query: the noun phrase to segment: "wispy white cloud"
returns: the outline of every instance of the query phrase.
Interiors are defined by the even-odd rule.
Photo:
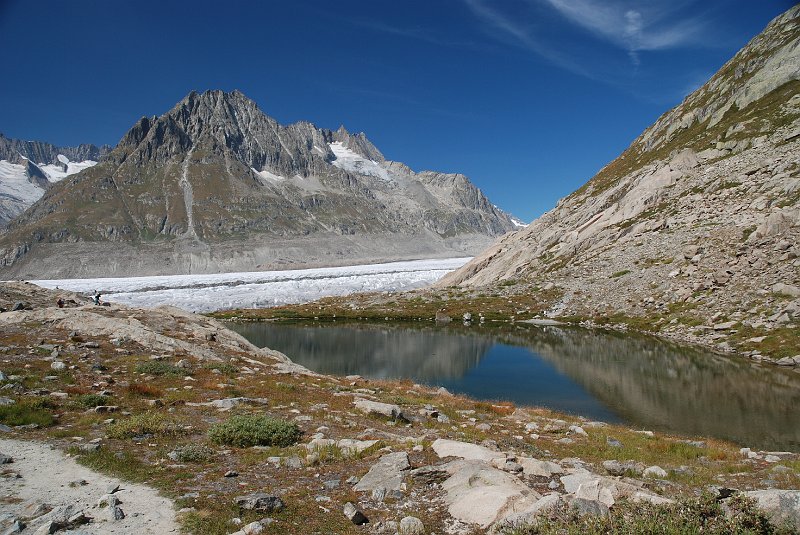
[[[691,44],[698,44],[703,28],[700,20],[685,17],[675,20],[672,16],[677,9],[685,6],[687,2],[673,2],[667,3],[655,1],[647,2],[580,0],[539,0],[547,3],[570,21],[600,38],[626,50],[634,64],[639,64],[639,52],[644,51],[668,49]]]
[[[510,38],[516,45],[520,45],[532,51],[546,59],[572,72],[592,78],[595,78],[591,73],[559,51],[557,47],[553,46],[542,39],[520,19],[510,17],[494,7],[490,7],[484,0],[463,0],[475,16],[476,16],[502,37]]]
[[[627,53],[633,65],[640,65],[639,53],[643,51],[663,50],[688,45],[702,44],[703,25],[699,17],[676,17],[676,13],[699,0],[654,0],[648,1],[614,0],[525,0],[523,4],[532,7],[548,7],[573,25],[588,32],[596,38],[611,44]],[[549,41],[527,24],[524,17],[501,10],[498,3],[489,4],[486,0],[463,0],[474,14],[496,30],[542,56],[575,72],[585,74],[589,71],[560,51],[559,43]]]

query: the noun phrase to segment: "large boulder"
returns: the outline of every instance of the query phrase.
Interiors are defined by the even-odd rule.
[[[357,491],[366,492],[381,488],[387,491],[400,490],[403,480],[403,471],[407,470],[410,466],[407,452],[398,452],[385,455],[374,465],[369,470],[354,488]]]
[[[756,500],[758,507],[764,511],[769,517],[772,522],[778,525],[785,523],[789,523],[795,530],[800,530],[800,490],[790,490],[770,489],[747,492],[744,494],[748,497]]]
[[[505,472],[492,467],[484,461],[474,460],[463,460],[450,463],[447,469],[451,476],[441,484],[446,494],[445,499],[450,515],[463,522],[480,525],[484,529],[510,515],[528,510],[542,496],[525,485],[517,478]]]

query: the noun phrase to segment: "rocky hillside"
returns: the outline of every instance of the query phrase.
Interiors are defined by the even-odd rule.
[[[527,285],[534,291],[542,289],[559,292],[547,314],[554,316],[578,316],[603,322],[638,321],[638,325],[664,334],[679,333],[700,336],[725,348],[753,349],[773,332],[796,333],[800,315],[800,98],[800,5],[774,20],[704,85],[656,121],[621,154],[587,183],[525,229],[504,237],[459,271],[443,279],[441,286],[460,285],[467,287]]]
[[[0,241],[0,263],[3,277],[52,277],[210,272],[260,269],[285,265],[337,264],[392,259],[464,255],[474,253],[514,226],[509,216],[498,209],[463,175],[428,172],[416,173],[401,163],[388,161],[364,135],[321,129],[305,121],[284,127],[262,112],[255,103],[238,92],[211,91],[201,94],[192,92],[162,117],[141,118],[102,163],[51,189],[40,202],[8,226],[9,231]]]
[[[42,196],[50,185],[95,164],[112,149],[108,146],[99,147],[84,144],[77,147],[58,147],[48,143],[33,141],[24,141],[8,138],[0,134],[0,228],[4,227],[8,222],[23,212]]]
[[[405,534],[444,533],[459,535],[532,533],[536,521],[551,523],[548,533],[583,533],[580,522],[590,522],[598,533],[658,533],[646,520],[652,518],[668,533],[796,533],[800,526],[800,457],[797,453],[757,451],[724,442],[673,436],[503,403],[480,402],[407,381],[384,381],[319,375],[293,363],[281,353],[256,347],[215,320],[167,307],[152,309],[93,305],[83,296],[16,283],[0,283],[0,450],[3,533],[168,533],[174,531],[206,535],[269,533]],[[146,484],[162,492],[162,497],[131,481]],[[85,468],[109,473],[112,481]],[[68,460],[58,450],[70,451]]]

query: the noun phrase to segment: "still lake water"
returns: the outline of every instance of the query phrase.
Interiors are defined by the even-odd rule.
[[[638,428],[662,431],[689,436],[712,436],[759,449],[800,451],[800,373],[764,366],[742,359],[686,348],[647,337],[573,328],[518,326],[512,331],[498,335],[479,325],[463,330],[438,328],[414,329],[385,326],[305,326],[268,323],[229,324],[258,347],[267,347],[283,352],[295,362],[320,373],[342,375],[356,374],[369,378],[407,378],[420,383],[447,387],[449,391],[485,400],[508,400],[520,405],[540,406],[608,422],[621,422]]]

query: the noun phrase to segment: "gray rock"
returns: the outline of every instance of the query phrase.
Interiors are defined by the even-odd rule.
[[[763,490],[747,492],[744,494],[748,497],[756,500],[758,507],[764,511],[770,518],[773,523],[779,525],[785,522],[789,523],[795,530],[800,530],[800,490],[787,490],[771,489],[769,490]]]
[[[582,498],[574,498],[570,504],[571,507],[577,510],[578,514],[582,516],[589,515],[601,516],[606,517],[609,513],[609,507],[605,504],[597,500],[590,500]]]
[[[643,473],[643,476],[647,478],[654,478],[663,479],[667,477],[667,472],[660,467],[656,465],[646,468]]]
[[[109,508],[108,515],[109,520],[113,521],[117,521],[121,520],[125,518],[125,514],[119,506],[115,505]]]
[[[291,456],[290,457],[282,458],[281,463],[284,467],[295,469],[299,469],[303,467],[303,463],[299,456]]]
[[[0,465],[4,464],[8,464],[13,462],[13,458],[10,456],[0,453]]]
[[[517,462],[522,466],[523,471],[526,475],[542,477],[550,477],[556,474],[562,474],[564,471],[560,465],[551,461],[542,461],[537,459],[522,457],[520,457]]]
[[[51,369],[55,371],[62,371],[66,369],[66,365],[64,362],[60,361],[55,361],[51,363]]]
[[[449,475],[443,466],[425,466],[409,471],[409,474],[414,481],[426,485],[431,485],[440,483],[446,479]]]
[[[26,525],[21,521],[15,518],[3,533],[2,531],[2,535],[11,535],[15,534],[20,533],[25,529]]]
[[[780,294],[789,295],[793,297],[800,297],[800,287],[795,286],[783,283],[777,283],[773,285],[772,290],[775,293]]]
[[[362,399],[356,399],[354,402],[356,408],[367,414],[384,416],[392,419],[393,420],[406,420],[401,408],[397,405],[389,404]]]
[[[277,496],[261,492],[258,492],[247,495],[236,497],[235,502],[241,509],[248,510],[252,510],[264,513],[269,513],[283,509],[284,505],[283,501]]]
[[[425,528],[423,522],[417,518],[412,516],[408,516],[401,519],[399,526],[399,535],[425,535]]]
[[[608,473],[613,476],[623,476],[627,473],[638,477],[643,472],[643,468],[637,463],[633,461],[622,462],[615,460],[608,460],[601,463]]]
[[[612,447],[619,448],[623,447],[623,445],[620,441],[616,439],[608,436],[606,441],[608,445]]]
[[[370,492],[380,487],[384,488],[388,491],[400,489],[403,479],[403,471],[410,468],[408,456],[407,452],[398,452],[385,455],[374,465],[369,470],[354,487],[355,490],[361,492]]]
[[[344,505],[343,512],[346,518],[356,525],[362,525],[369,522],[369,521],[365,514],[351,502],[348,502]]]

